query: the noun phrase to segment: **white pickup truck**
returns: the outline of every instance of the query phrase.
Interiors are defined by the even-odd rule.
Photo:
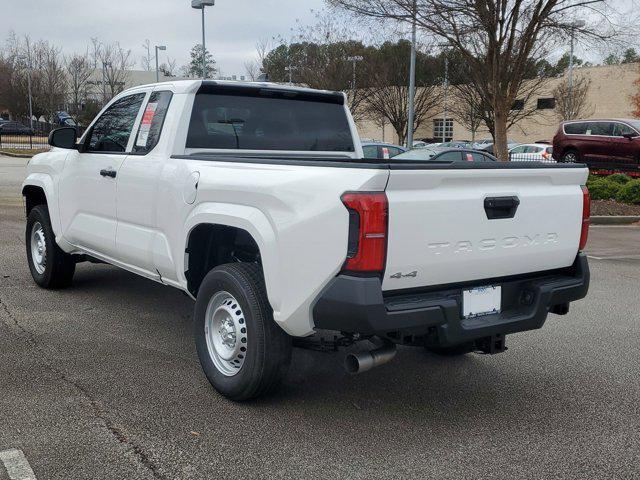
[[[346,356],[346,368],[356,373],[393,358],[396,344],[422,346],[440,354],[495,353],[505,350],[505,334],[541,328],[549,313],[567,314],[569,302],[585,297],[590,276],[584,250],[589,224],[589,198],[585,186],[588,170],[579,164],[503,163],[496,162],[364,160],[356,129],[342,93],[264,84],[248,84],[207,81],[179,81],[132,88],[118,95],[104,108],[79,140],[73,127],[54,130],[50,136],[51,151],[32,158],[22,190],[26,206],[26,251],[32,276],[42,288],[60,288],[71,284],[76,262],[102,261],[183,291],[195,299],[194,330],[198,354],[206,377],[219,392],[236,401],[259,396],[275,386],[290,362],[292,344],[315,348],[345,346],[368,339],[378,347]]]

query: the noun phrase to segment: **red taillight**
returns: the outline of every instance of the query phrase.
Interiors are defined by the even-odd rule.
[[[582,187],[583,195],[583,203],[582,224],[580,240],[579,246],[579,250],[583,250],[586,245],[588,237],[588,233],[590,222],[590,197],[589,192],[587,187],[583,185]]]
[[[349,211],[350,215],[349,230],[349,243],[347,259],[344,265],[344,270],[354,272],[382,272],[385,265],[386,250],[387,244],[388,204],[386,194],[382,192],[374,193],[346,193],[340,198]]]

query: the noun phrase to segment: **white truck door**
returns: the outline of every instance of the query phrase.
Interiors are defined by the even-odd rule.
[[[159,90],[152,92],[144,108],[141,120],[134,129],[134,137],[131,155],[127,156],[118,173],[117,182],[117,218],[118,224],[116,238],[117,260],[144,271],[147,276],[158,277],[158,272],[167,275],[162,266],[171,257],[165,235],[158,230],[158,213],[158,180],[167,159],[166,149],[162,147],[168,143],[159,144],[165,119],[173,94],[168,90]],[[175,271],[174,265],[170,264],[170,271]]]
[[[63,235],[67,241],[87,251],[113,258],[116,252],[115,240],[116,234],[116,183],[119,170],[130,150],[130,138],[146,94],[136,93],[121,98],[108,107],[94,123],[85,137],[81,151],[69,155],[60,179],[59,206]]]

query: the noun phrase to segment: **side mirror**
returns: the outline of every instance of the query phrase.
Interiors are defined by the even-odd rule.
[[[628,139],[631,140],[638,137],[639,136],[635,133],[627,133],[623,134],[623,137]]]
[[[75,149],[77,140],[77,133],[75,127],[61,127],[63,128],[58,128],[51,131],[48,138],[48,142],[51,146],[60,148],[69,149]]]

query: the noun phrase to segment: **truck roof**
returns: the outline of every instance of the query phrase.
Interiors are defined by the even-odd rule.
[[[247,82],[228,80],[207,80],[195,79],[193,80],[182,80],[168,81],[141,85],[129,88],[124,92],[134,91],[138,89],[148,88],[163,85],[172,85],[177,93],[195,93],[203,85],[217,85],[232,86],[238,88],[251,88],[260,87],[285,91],[302,92],[320,92],[330,94],[339,94],[343,95],[343,92],[313,89],[295,85],[283,84],[268,82]]]

